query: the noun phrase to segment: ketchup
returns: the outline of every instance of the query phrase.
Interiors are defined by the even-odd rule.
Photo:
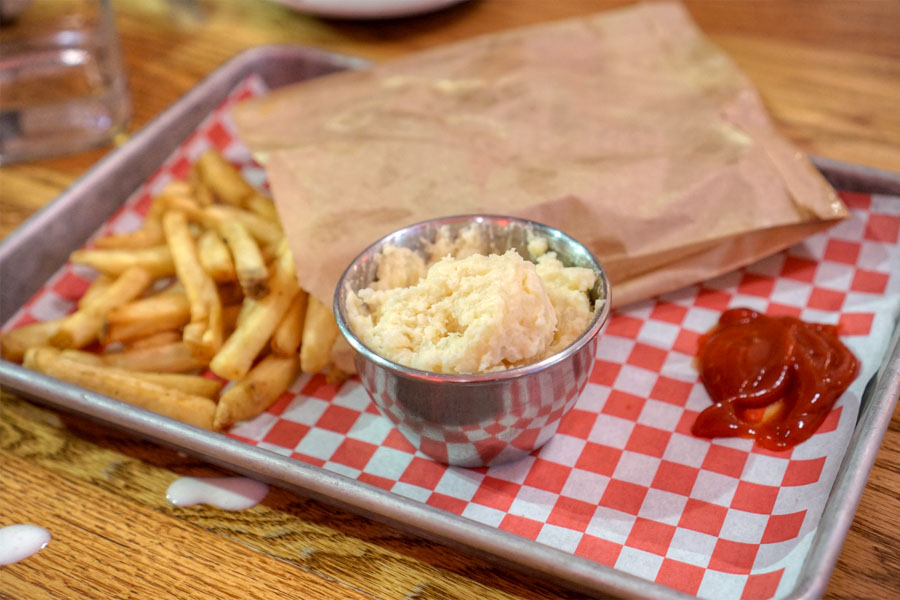
[[[761,446],[770,450],[785,450],[808,439],[820,426],[836,401],[857,375],[859,366],[857,359],[838,338],[836,326],[808,323],[789,316],[770,317],[746,308],[735,308],[723,313],[716,327],[700,339],[698,355],[701,379],[714,404],[701,412],[692,427],[692,433],[700,437],[752,437]]]

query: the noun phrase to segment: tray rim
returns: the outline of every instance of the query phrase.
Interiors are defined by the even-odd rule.
[[[286,489],[521,570],[535,571],[558,583],[587,593],[606,593],[645,598],[693,598],[687,594],[625,572],[471,520],[327,470],[212,432],[206,431],[0,360],[0,386],[41,404],[70,412],[137,434],[146,439],[188,453],[222,467]],[[249,74],[286,60],[320,62],[328,69],[362,68],[370,64],[365,60],[299,46],[277,44],[251,48],[226,61],[123,144],[102,159],[46,207],[37,212],[0,242],[0,268],[14,258],[16,249],[42,233],[45,225],[84,195],[140,158],[142,148],[163,138],[169,129],[195,112],[202,112],[187,130],[192,131],[210,112],[198,110],[203,106],[216,107],[236,84]],[[862,410],[796,581],[785,598],[817,598],[825,591],[900,392],[900,325],[876,375],[877,380]],[[869,193],[900,193],[900,174],[813,156],[811,161],[830,179],[854,182]],[[137,184],[119,199],[117,207],[162,164],[161,160],[150,165],[136,178]],[[165,158],[186,139],[187,135],[160,151]],[[28,299],[48,278],[39,278]],[[100,215],[91,232],[110,216]],[[62,263],[52,264],[51,275]],[[877,190],[863,188],[875,182]]]

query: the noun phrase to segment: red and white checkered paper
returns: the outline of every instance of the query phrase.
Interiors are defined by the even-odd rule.
[[[793,587],[854,426],[863,389],[883,358],[900,306],[900,198],[843,193],[853,215],[824,234],[730,274],[615,311],[602,337],[589,385],[552,440],[524,460],[489,468],[469,469],[443,466],[418,453],[378,412],[356,378],[335,387],[319,376],[303,375],[267,413],[233,428],[229,436],[547,545],[707,599],[768,598],[785,594]],[[861,373],[812,439],[788,452],[772,453],[744,439],[702,440],[689,434],[693,419],[709,402],[692,362],[699,336],[713,326],[724,309],[740,306],[827,323],[840,323],[844,341],[862,361]],[[219,148],[255,184],[265,188],[265,174],[238,139],[227,112],[236,101],[266,91],[259,78],[245,80],[97,234],[136,229],[154,194],[173,178],[186,178],[190,163],[211,145]],[[68,264],[7,324],[8,328],[70,312],[93,276],[90,269]]]

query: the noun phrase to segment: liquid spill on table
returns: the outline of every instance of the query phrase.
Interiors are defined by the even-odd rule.
[[[192,506],[198,504],[207,504],[231,511],[248,509],[256,505],[264,499],[270,490],[268,485],[248,478],[238,477],[212,477],[208,478],[182,477],[172,482],[167,489],[166,496],[171,503],[177,506]]]
[[[0,565],[9,565],[20,561],[38,552],[47,546],[52,538],[47,530],[32,524],[15,524],[0,528]]]

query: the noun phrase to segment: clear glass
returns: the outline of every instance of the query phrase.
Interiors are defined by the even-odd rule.
[[[0,140],[0,164],[4,164],[71,153],[107,143],[126,128],[132,112],[120,47],[111,9],[108,0],[0,0]]]

